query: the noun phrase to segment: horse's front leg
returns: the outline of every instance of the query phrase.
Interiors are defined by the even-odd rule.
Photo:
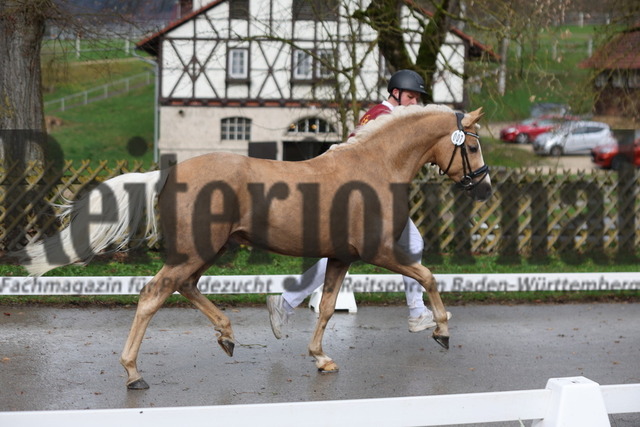
[[[413,278],[420,283],[428,294],[436,325],[433,335],[434,340],[443,347],[449,349],[449,339],[448,320],[446,311],[440,295],[437,288],[437,283],[431,271],[420,263],[416,262],[406,264],[397,261],[398,258],[403,259],[403,258],[391,255],[392,256],[381,256],[370,263],[383,267],[400,274]]]
[[[320,311],[313,337],[308,348],[309,354],[315,358],[316,366],[320,372],[326,373],[337,372],[339,369],[337,364],[328,356],[323,352],[322,345],[323,336],[327,325],[335,310],[335,306],[338,294],[344,278],[348,270],[350,263],[346,263],[335,259],[328,259],[323,292],[320,304]]]
[[[449,339],[448,320],[446,311],[440,295],[437,288],[437,283],[431,271],[420,263],[415,263],[407,266],[401,265],[387,265],[390,270],[395,271],[403,275],[411,277],[420,283],[428,294],[436,326],[432,336],[436,342],[446,349],[449,349]]]
[[[427,291],[436,323],[436,327],[433,333],[433,337],[436,342],[446,349],[449,349],[449,340],[448,319],[446,311],[440,295],[437,288],[437,283],[434,276],[429,269],[419,264],[418,264],[422,280],[417,279]]]

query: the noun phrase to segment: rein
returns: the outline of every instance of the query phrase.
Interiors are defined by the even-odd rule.
[[[452,139],[455,147],[448,165],[444,172],[441,168],[439,174],[442,175],[447,174],[452,164],[459,147],[462,158],[463,172],[463,177],[457,184],[465,190],[469,191],[473,189],[482,179],[489,172],[489,168],[486,164],[475,170],[472,170],[465,144],[466,136],[471,136],[480,141],[479,135],[465,130],[462,124],[462,119],[464,118],[464,114],[459,112],[455,112],[458,130],[453,132]],[[473,180],[478,177],[482,177],[477,181]]]

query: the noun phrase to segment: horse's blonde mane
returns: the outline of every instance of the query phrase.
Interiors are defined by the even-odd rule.
[[[390,114],[384,114],[369,122],[364,125],[357,128],[355,134],[342,143],[331,146],[330,151],[347,148],[359,143],[360,141],[367,140],[371,134],[375,133],[380,129],[384,127],[390,122],[396,120],[401,117],[418,116],[445,113],[454,113],[454,110],[447,106],[438,104],[429,104],[425,106],[418,105],[406,106],[396,106]]]

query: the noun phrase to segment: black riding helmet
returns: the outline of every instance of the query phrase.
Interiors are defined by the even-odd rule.
[[[406,90],[414,91],[426,95],[427,93],[425,89],[425,83],[423,79],[419,74],[412,70],[404,69],[405,70],[400,70],[393,74],[389,80],[388,85],[388,92],[391,93],[393,89]]]

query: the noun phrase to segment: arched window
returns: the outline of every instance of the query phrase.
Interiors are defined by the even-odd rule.
[[[221,120],[221,140],[250,140],[251,136],[251,119],[240,117],[229,117]]]
[[[335,133],[335,130],[332,125],[325,120],[320,118],[314,117],[309,118],[305,118],[293,123],[289,127],[288,132],[293,133],[313,133],[318,134]]]

